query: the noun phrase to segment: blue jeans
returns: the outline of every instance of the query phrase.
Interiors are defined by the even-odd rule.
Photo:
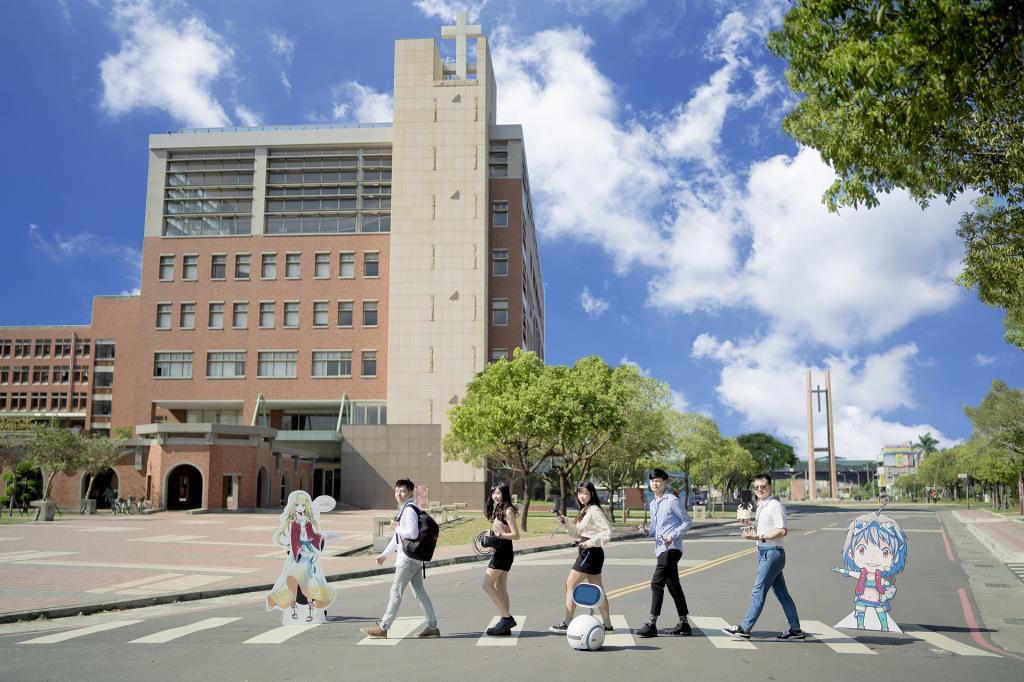
[[[757,621],[763,609],[769,588],[773,590],[782,607],[789,625],[790,629],[801,629],[796,606],[787,589],[783,575],[783,570],[785,566],[785,550],[780,547],[759,548],[759,559],[757,575],[753,586],[751,604],[748,612],[741,625],[744,630],[749,632]]]

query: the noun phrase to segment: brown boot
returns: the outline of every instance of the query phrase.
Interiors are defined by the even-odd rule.
[[[440,629],[436,627],[426,627],[417,635],[417,638],[441,637]]]
[[[388,638],[387,630],[384,629],[377,625],[370,627],[364,627],[360,628],[360,631],[367,636],[371,638]]]

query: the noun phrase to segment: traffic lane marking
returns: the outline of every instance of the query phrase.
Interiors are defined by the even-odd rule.
[[[244,641],[243,644],[279,644],[284,642],[291,638],[304,633],[320,625],[319,623],[298,623],[280,626]]]
[[[749,549],[743,550],[712,560],[706,562],[702,565],[680,572],[678,577],[682,578],[723,564],[738,558],[756,553],[758,551],[756,547]],[[650,580],[644,581],[606,592],[606,598],[611,599],[626,595],[650,587]]]
[[[728,622],[718,617],[690,616],[689,617],[693,624],[716,648],[725,649],[734,649],[757,650],[751,642],[743,640],[735,640],[721,631],[721,629],[729,626]]]
[[[819,621],[811,620],[801,621],[802,629],[817,640],[823,643],[835,652],[842,654],[860,654],[873,655],[877,653],[855,639]]]
[[[165,573],[136,580],[120,583],[105,587],[87,590],[86,592],[100,594],[118,591],[122,589],[138,587],[147,583],[151,583],[181,577],[183,574]]]
[[[143,622],[140,620],[119,620],[75,629],[56,634],[48,635],[20,642],[18,644],[51,644],[58,643],[95,633],[114,629]]]
[[[966,656],[999,657],[998,654],[973,647],[942,634],[925,628],[921,626],[903,624],[904,633],[928,643],[934,646],[958,655]]]
[[[408,638],[420,625],[425,623],[426,619],[421,616],[419,617],[402,617],[396,618],[389,629],[387,638],[372,638],[368,636],[358,642],[357,645],[381,646],[394,646],[400,643],[404,639]]]
[[[513,627],[509,636],[489,636],[484,634],[476,641],[476,646],[516,646],[518,641],[527,617],[524,615],[512,615],[518,624]],[[496,626],[500,619],[499,616],[494,616],[489,623],[488,628]]]
[[[186,636],[193,633],[216,628],[241,619],[241,617],[222,617],[218,618],[209,618],[187,625],[168,629],[127,642],[131,644],[163,644]]]

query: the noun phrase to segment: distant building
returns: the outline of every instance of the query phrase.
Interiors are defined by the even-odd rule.
[[[444,32],[457,40],[457,59],[443,63],[433,38],[395,41],[394,123],[304,125],[192,130],[150,135],[141,291],[137,297],[96,297],[90,326],[0,327],[0,414],[59,420],[63,425],[103,436],[130,425],[140,437],[136,456],[103,479],[122,496],[149,497],[157,507],[278,508],[292,489],[302,488],[358,506],[392,506],[391,482],[405,475],[428,488],[431,500],[483,503],[485,472],[461,463],[442,461],[441,438],[448,427],[447,411],[464,396],[467,384],[491,361],[508,357],[517,346],[544,355],[543,288],[522,127],[495,124],[496,88],[486,37],[462,19]],[[76,506],[87,485],[84,474],[60,478],[54,495],[61,506]],[[467,61],[466,38],[476,38],[476,63]]]
[[[880,493],[888,493],[893,483],[899,477],[911,473],[916,473],[918,464],[919,454],[910,442],[883,446],[876,460],[876,474]]]

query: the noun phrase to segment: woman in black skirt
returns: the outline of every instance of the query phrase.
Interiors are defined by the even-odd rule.
[[[507,586],[509,574],[513,561],[513,541],[520,538],[516,517],[517,509],[512,503],[510,490],[507,482],[493,486],[486,504],[485,512],[492,525],[491,532],[499,538],[499,544],[494,550],[485,575],[482,587],[494,603],[501,617],[496,625],[487,629],[486,634],[492,636],[508,636],[517,624],[510,612],[510,599]]]
[[[609,522],[602,509],[595,488],[591,482],[580,483],[577,492],[577,499],[579,511],[574,521],[567,523],[566,517],[559,515],[559,522],[565,525],[570,535],[577,539],[578,556],[569,574],[566,584],[565,616],[562,622],[548,629],[553,632],[565,633],[572,619],[576,606],[572,598],[573,589],[582,582],[587,582],[597,585],[604,591],[601,576],[604,559],[603,545],[611,541],[611,528]],[[605,595],[599,606],[605,630],[612,631],[607,598]]]

